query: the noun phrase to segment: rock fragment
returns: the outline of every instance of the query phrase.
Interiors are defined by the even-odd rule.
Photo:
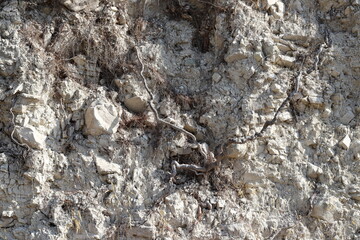
[[[293,117],[290,112],[281,112],[283,113],[279,114],[279,121],[284,122],[289,122],[293,120]]]
[[[318,96],[317,96],[311,95],[313,96],[308,96],[308,101],[310,105],[311,106],[317,109],[320,109],[324,107],[325,106],[325,102],[323,98],[324,97]]]
[[[344,115],[340,118],[340,122],[343,124],[345,124],[345,125],[350,123],[355,116],[353,112],[349,109],[348,109]]]
[[[222,76],[218,73],[214,73],[212,76],[212,80],[217,83],[221,80]]]
[[[29,127],[20,127],[16,128],[15,133],[16,138],[21,142],[21,143],[26,144],[30,147],[36,149],[42,149],[46,146],[45,145],[46,136],[37,131],[37,129],[31,126],[27,126]]]
[[[247,151],[247,145],[245,144],[231,144],[226,150],[226,154],[225,152],[226,157],[234,159],[235,158],[240,158],[246,155]]]
[[[77,12],[83,10],[92,10],[96,9],[99,5],[100,0],[61,0],[60,3],[70,10]]]
[[[254,59],[259,62],[263,61],[264,57],[263,53],[260,51],[256,51],[254,54]]]
[[[245,49],[237,49],[239,50],[231,49],[234,51],[230,51],[229,49],[229,53],[225,56],[225,61],[228,63],[230,63],[247,58],[248,54]]]
[[[319,177],[319,176],[323,174],[323,170],[321,168],[310,163],[309,162],[307,169],[307,176],[310,178],[315,179]]]
[[[282,55],[278,55],[276,60],[276,64],[280,65],[278,66],[286,67],[290,67],[294,66],[295,62],[296,62],[296,58],[288,56]]]
[[[358,186],[357,186],[353,185],[355,186],[350,186],[348,192],[349,194],[351,199],[358,201],[360,201],[360,187]]]
[[[347,134],[339,143],[339,146],[344,149],[346,150],[349,149],[351,143],[351,139],[350,138]]]
[[[275,46],[274,42],[269,39],[265,39],[262,44],[262,49],[265,54],[265,55],[271,62],[275,62],[280,51],[276,45]]]
[[[311,212],[311,216],[315,218],[321,219],[331,223],[338,219],[341,215],[342,206],[341,205],[340,201],[335,197],[323,197],[316,202]]]
[[[112,134],[116,132],[119,125],[119,114],[115,106],[113,104],[103,101],[100,100],[93,102],[90,106],[86,111],[85,116],[85,121],[86,125],[85,134],[97,136],[104,134]]]
[[[355,140],[351,145],[351,149],[354,154],[356,153],[360,153],[360,140]]]
[[[97,170],[101,175],[104,175],[114,173],[121,173],[121,169],[120,165],[116,164],[117,163],[112,163],[107,161],[101,157],[96,157],[95,161]]]
[[[267,144],[267,152],[271,155],[276,155],[280,154],[280,151],[284,149],[281,146],[282,143],[278,141],[273,140],[269,140]]]
[[[283,17],[284,15],[285,10],[285,6],[283,2],[279,1],[278,0],[275,4],[270,7],[270,11],[273,16],[276,18],[274,19],[279,19]]]
[[[185,121],[184,119],[185,124],[184,125],[184,129],[194,134],[197,132],[198,126],[196,122],[191,118],[187,116],[186,117]]]
[[[275,93],[285,92],[285,88],[280,85],[280,84],[275,83],[271,85],[270,89]]]
[[[136,112],[134,113],[139,113],[143,112],[146,108],[147,107],[147,103],[146,100],[142,99],[141,97],[135,96],[130,98],[129,98],[124,101],[125,106],[131,111]]]
[[[127,230],[126,234],[128,238],[135,239],[154,239],[154,238],[156,231],[155,227],[154,226],[146,225],[140,225],[142,226],[133,227],[128,230]]]
[[[266,10],[267,9],[268,9],[273,5],[279,1],[277,0],[263,0],[262,3]]]

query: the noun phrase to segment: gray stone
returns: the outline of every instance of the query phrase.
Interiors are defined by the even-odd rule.
[[[349,124],[354,117],[355,117],[354,113],[350,110],[348,110],[340,119],[341,123],[344,124]]]
[[[15,131],[15,135],[16,137],[21,143],[26,144],[30,147],[33,148],[38,149],[42,149],[46,146],[45,145],[46,136],[37,131],[38,130],[34,127],[30,126],[26,127],[17,127]]]
[[[247,151],[247,145],[245,144],[231,144],[226,150],[226,154],[225,152],[226,157],[231,158],[240,158],[246,155]]]
[[[267,9],[268,9],[273,5],[279,1],[277,0],[263,0],[262,3],[266,10]]]
[[[350,138],[347,134],[339,143],[339,146],[344,149],[346,150],[349,149],[351,143],[351,139]]]
[[[277,19],[282,18],[284,15],[285,10],[285,6],[283,2],[281,1],[277,1],[274,5],[270,7],[270,10],[273,16]]]
[[[315,203],[310,215],[315,218],[321,219],[331,223],[338,219],[341,216],[342,206],[339,200],[335,197],[330,197],[326,198],[324,197],[320,199]]]
[[[156,229],[154,226],[140,225],[142,226],[134,227],[133,227],[127,230],[126,234],[128,238],[135,239],[154,239],[155,235]]]
[[[99,5],[100,0],[61,0],[60,3],[62,4],[70,10],[77,12],[83,10],[92,10],[96,9]]]
[[[319,177],[319,176],[323,174],[323,170],[321,168],[310,163],[309,162],[307,169],[307,176],[310,178],[315,179]]]
[[[358,201],[360,201],[360,186],[354,185],[353,185],[349,187],[348,192],[351,198],[352,199]]]
[[[264,56],[262,52],[258,51],[254,53],[254,59],[259,62],[262,62],[264,58]]]
[[[130,97],[132,98],[125,99],[124,103],[127,108],[131,111],[135,112],[136,113],[140,113],[146,110],[147,104],[146,100],[145,100],[140,97],[136,96],[134,97]]]
[[[308,101],[311,106],[318,109],[323,108],[325,106],[325,102],[323,98],[324,97],[318,96],[308,96]]]
[[[235,61],[241,60],[247,58],[248,54],[245,50],[240,49],[235,51],[235,50],[230,52],[225,56],[225,60],[227,63],[231,63]]]
[[[354,154],[359,153],[360,153],[360,140],[355,140],[351,145],[351,149]]]
[[[271,88],[271,90],[275,93],[285,92],[286,90],[285,88],[280,85],[276,83],[275,83],[273,84],[272,84],[270,88]]]
[[[121,173],[121,169],[120,165],[106,161],[104,158],[97,156],[95,160],[97,170],[100,174],[104,175],[113,173],[117,173],[119,174]]]
[[[287,67],[293,67],[296,61],[296,58],[288,56],[282,55],[278,55],[276,59],[276,64],[280,65],[278,66]]]
[[[218,73],[214,73],[212,76],[212,80],[217,83],[221,80],[222,76]]]
[[[97,136],[104,134],[112,134],[116,132],[119,125],[119,114],[116,108],[113,104],[103,101],[98,100],[92,103],[90,107],[86,110],[85,117],[85,121],[86,125],[85,134]]]

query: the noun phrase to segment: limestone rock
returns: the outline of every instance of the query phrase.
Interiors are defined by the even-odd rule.
[[[39,95],[35,95],[23,93],[21,95],[20,93],[21,99],[22,104],[28,105],[34,103],[38,103],[38,102],[42,103],[45,101],[41,98],[43,97]]]
[[[279,151],[273,146],[272,145],[268,145],[267,148],[268,153],[271,155],[278,155],[279,153]]]
[[[321,116],[324,118],[329,118],[331,114],[332,110],[331,112],[331,108],[327,107],[326,107],[322,113]]]
[[[283,112],[279,114],[279,121],[285,122],[289,122],[293,120],[293,116],[292,115],[290,112]]]
[[[157,121],[155,115],[155,113],[151,111],[148,112],[144,115],[146,116],[144,122],[147,126],[152,127],[156,126],[157,125]]]
[[[308,41],[308,36],[300,33],[298,34],[290,32],[289,33],[285,33],[282,37],[282,39],[287,40],[293,41],[297,41],[302,43],[306,43],[304,42]]]
[[[107,161],[101,157],[96,157],[95,161],[97,170],[100,174],[104,175],[113,173],[117,173],[119,174],[121,173],[121,169],[120,165],[116,164],[117,163],[112,163]]]
[[[247,172],[243,174],[242,179],[244,182],[248,183],[252,183],[259,182],[266,177],[264,175],[263,173],[253,172]]]
[[[37,131],[37,129],[31,126],[27,126],[29,127],[17,127],[15,131],[15,135],[16,137],[21,143],[26,144],[30,147],[33,148],[38,149],[42,149],[46,146],[45,145],[46,136]]]
[[[221,80],[222,76],[218,73],[214,73],[212,76],[212,80],[217,83]]]
[[[130,98],[125,99],[124,103],[127,108],[131,111],[136,112],[134,113],[139,113],[143,112],[146,109],[147,105],[147,104],[146,100],[142,99],[141,97],[135,96]]]
[[[321,168],[310,163],[308,165],[307,172],[307,176],[310,178],[315,179],[319,177],[319,176],[323,174],[323,170]]]
[[[268,9],[276,3],[279,1],[277,0],[263,0],[262,3],[266,10],[267,9]]]
[[[359,153],[360,153],[360,140],[355,140],[351,145],[351,149],[354,154]]]
[[[341,123],[345,124],[349,124],[355,116],[353,112],[352,111],[348,109],[345,113],[340,119]]]
[[[279,84],[275,83],[273,84],[272,84],[270,88],[271,88],[271,90],[275,93],[285,92],[286,90],[284,87]]]
[[[282,55],[278,55],[277,59],[276,60],[276,64],[278,64],[280,66],[286,67],[290,67],[294,66],[295,62],[296,62],[296,58],[288,56]]]
[[[276,155],[280,154],[280,151],[284,149],[281,146],[282,143],[278,141],[273,140],[269,140],[267,144],[267,150],[270,155]]]
[[[274,42],[269,39],[265,39],[263,42],[262,46],[263,52],[264,52],[266,56],[271,62],[275,62],[278,56],[280,51]]]
[[[165,200],[166,205],[174,216],[178,215],[179,214],[183,213],[185,206],[185,201],[181,198],[181,194],[180,193],[176,193],[172,195],[166,197]]]
[[[246,155],[247,151],[247,145],[245,144],[231,144],[226,150],[226,157],[231,158],[240,158]]]
[[[133,227],[128,230],[127,230],[126,234],[129,239],[154,239],[155,234],[156,230],[154,226],[140,225],[142,226],[134,227]]]
[[[225,60],[227,63],[231,63],[235,61],[241,60],[247,58],[248,54],[244,49],[240,49],[236,50],[234,49],[230,49],[228,54],[225,56]],[[231,50],[233,51],[230,51]]]
[[[348,192],[351,198],[355,200],[360,202],[360,187],[358,186],[353,185],[355,186],[350,186]]]
[[[112,134],[116,132],[119,125],[119,114],[115,106],[113,104],[103,101],[99,100],[92,103],[90,107],[86,110],[85,117],[85,121],[86,125],[85,134],[96,136],[104,134]]]
[[[292,47],[291,49],[290,45],[288,45],[281,43],[277,43],[276,45],[281,52],[285,53],[289,51],[292,51]]]
[[[308,96],[308,101],[311,106],[315,108],[320,109],[324,107],[325,106],[325,102],[323,98],[324,97],[318,96]]]
[[[70,10],[77,12],[83,10],[93,10],[97,8],[99,4],[100,1],[98,0],[61,0],[60,2],[66,7]]]
[[[262,62],[264,58],[264,56],[262,52],[260,51],[258,51],[254,53],[254,59],[259,62]]]
[[[91,224],[89,224],[89,228],[88,228],[90,233],[93,234],[95,240],[96,239],[104,239],[105,235],[107,231],[105,230],[107,230],[104,223],[105,221],[105,217],[102,213],[102,212],[105,209],[99,206],[95,206],[97,207],[90,207],[87,209],[88,213],[88,216],[91,222]]]
[[[244,229],[243,225],[239,223],[232,223],[224,227],[224,233],[225,231],[228,232],[233,237],[235,237],[239,239],[245,239],[244,235],[246,231]]]
[[[87,64],[87,60],[85,56],[81,54],[79,55],[77,55],[72,58],[73,60],[76,64],[76,65],[81,66],[85,66]]]
[[[195,120],[191,118],[191,117],[186,114],[183,115],[184,125],[184,129],[194,134],[197,132],[199,127]]]
[[[284,15],[285,10],[285,6],[283,2],[279,1],[278,0],[275,4],[270,7],[270,11],[273,16],[277,19],[282,18]]]
[[[342,206],[341,205],[340,201],[335,197],[323,197],[316,202],[311,212],[311,216],[315,218],[321,219],[331,223],[338,219],[341,215]]]
[[[351,139],[350,138],[347,134],[339,143],[339,146],[344,149],[346,150],[349,149],[351,143]]]

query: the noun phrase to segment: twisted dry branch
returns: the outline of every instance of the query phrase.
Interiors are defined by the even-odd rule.
[[[10,112],[12,116],[13,131],[12,129],[10,136],[13,142],[14,142],[18,145],[22,147],[24,147],[28,150],[30,150],[31,149],[28,144],[24,143],[21,143],[14,138],[14,134],[16,130],[16,126],[17,127],[15,123],[15,116],[13,112],[13,108],[15,104],[15,100],[13,104],[14,105],[10,108]]]
[[[258,138],[263,136],[263,134],[267,129],[269,127],[275,123],[279,114],[286,104],[293,99],[294,96],[299,92],[300,80],[302,76],[303,72],[303,66],[304,62],[303,60],[299,71],[297,75],[294,80],[294,86],[292,91],[283,101],[277,109],[272,119],[265,122],[263,126],[260,131],[250,136],[245,137],[239,140],[229,139],[228,143],[225,145],[236,144],[243,144],[249,141],[252,141]]]
[[[176,161],[173,161],[171,165],[172,166],[171,179],[175,177],[178,169],[188,170],[194,172],[198,175],[204,174],[204,173],[208,172],[214,168],[219,164],[219,160],[216,160],[213,153],[207,148],[204,149],[201,145],[196,139],[195,135],[182,128],[175,125],[160,118],[159,114],[156,108],[153,103],[154,99],[154,96],[147,83],[147,81],[144,75],[144,65],[139,53],[139,48],[135,47],[137,58],[141,65],[141,69],[140,74],[147,92],[150,96],[148,103],[155,116],[157,122],[163,124],[179,131],[185,134],[190,137],[197,146],[197,148],[200,153],[205,160],[205,167],[201,167],[193,164],[180,164]]]

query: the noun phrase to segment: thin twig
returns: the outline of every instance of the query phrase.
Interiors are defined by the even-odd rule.
[[[214,168],[219,165],[219,160],[216,160],[212,152],[208,148],[204,150],[200,143],[199,143],[194,135],[186,130],[173,124],[162,119],[159,115],[157,110],[153,104],[154,96],[147,83],[146,79],[144,75],[144,65],[140,56],[139,51],[137,47],[135,47],[137,57],[141,65],[141,69],[140,74],[142,78],[145,87],[147,91],[150,96],[150,100],[148,102],[151,109],[154,112],[157,122],[161,123],[179,131],[189,136],[197,146],[198,150],[205,160],[205,167],[201,167],[197,165],[193,164],[180,164],[176,161],[172,161],[172,166],[171,179],[177,175],[177,169],[183,169],[193,171],[198,175],[208,172]]]
[[[277,109],[272,119],[265,122],[261,130],[250,136],[245,137],[240,140],[236,141],[237,140],[230,139],[226,145],[235,144],[243,144],[249,141],[252,141],[258,138],[258,137],[262,137],[263,133],[267,130],[267,128],[275,123],[280,112],[289,101],[293,98],[295,94],[299,92],[300,78],[301,80],[303,70],[302,70],[304,62],[304,60],[301,65],[300,70],[297,76],[295,77],[293,91],[285,98],[281,104]]]
[[[30,151],[30,147],[25,143],[21,143],[17,141],[14,137],[14,135],[16,128],[15,120],[15,116],[13,112],[13,105],[10,109],[10,112],[12,116],[12,119],[13,129],[10,136],[13,141],[18,145],[22,147],[26,147],[28,151],[29,149]]]
[[[321,44],[320,43],[319,49],[317,51],[316,55],[315,55],[314,70],[316,73],[318,70],[318,65],[320,61],[320,55],[324,50],[324,48],[328,45],[325,42]]]
[[[195,144],[196,143],[198,146],[198,148],[203,157],[205,158],[209,157],[207,155],[202,149],[197,141],[196,136],[186,130],[171,123],[166,121],[161,118],[160,117],[157,110],[153,104],[154,96],[152,92],[148,86],[145,76],[143,75],[144,69],[144,65],[139,55],[139,50],[135,46],[137,57],[141,65],[141,70],[140,74],[142,78],[144,85],[147,91],[150,96],[150,100],[148,102],[151,109],[154,112],[156,120],[161,123],[177,130],[191,137]]]
[[[180,164],[176,161],[173,161],[171,165],[172,169],[171,175],[171,179],[172,179],[176,176],[177,172],[178,169],[191,171],[195,172],[196,175],[203,175],[208,172],[219,166],[220,162],[220,160],[217,160],[210,163],[205,164],[204,168],[194,164]]]

